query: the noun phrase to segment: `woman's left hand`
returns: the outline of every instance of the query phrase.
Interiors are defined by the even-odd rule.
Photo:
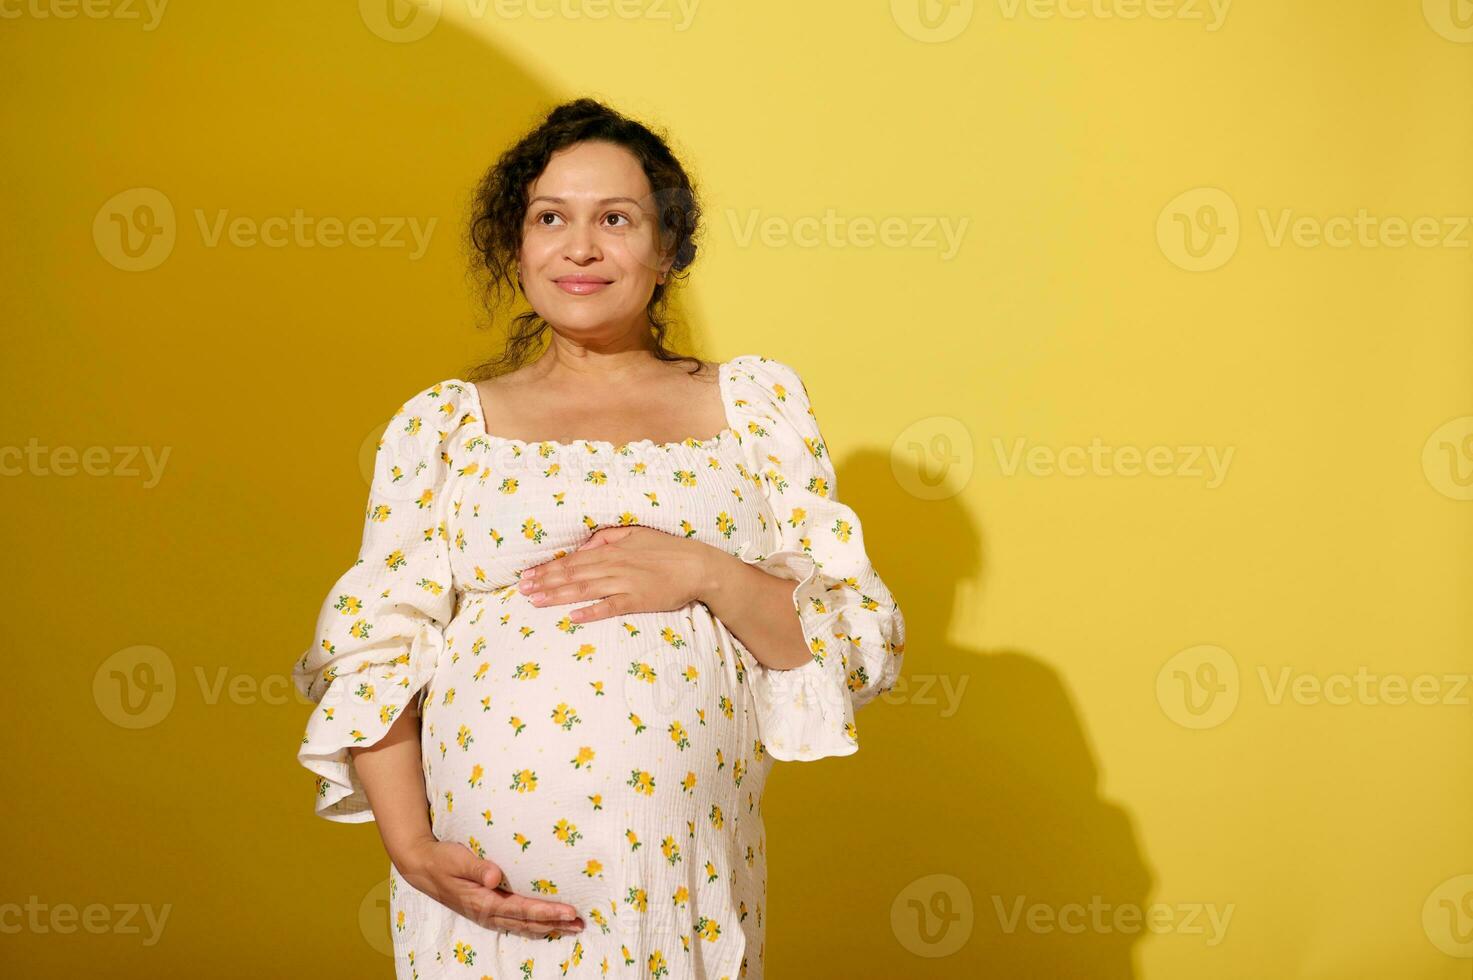
[[[719,550],[699,541],[684,539],[640,524],[601,528],[570,554],[523,570],[518,588],[538,606],[599,600],[569,613],[570,621],[582,623],[630,613],[675,610],[700,599],[713,576],[714,559],[720,555]]]

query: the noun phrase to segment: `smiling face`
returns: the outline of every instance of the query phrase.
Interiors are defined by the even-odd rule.
[[[660,236],[650,184],[638,159],[621,146],[604,142],[582,142],[556,152],[528,190],[528,206],[523,225],[519,270],[523,288],[534,310],[561,333],[581,342],[609,342],[632,330],[648,330],[646,308],[659,278],[667,272],[674,258],[659,255]]]

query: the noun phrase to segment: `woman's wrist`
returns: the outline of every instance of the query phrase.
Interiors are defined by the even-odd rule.
[[[699,578],[701,585],[698,592],[697,599],[709,606],[719,601],[734,590],[734,586],[748,566],[738,558],[716,547],[706,546],[703,551],[703,570]]]
[[[396,846],[389,851],[389,857],[394,865],[406,878],[417,873],[428,848],[439,841],[431,834],[416,836],[402,842],[396,842]]]

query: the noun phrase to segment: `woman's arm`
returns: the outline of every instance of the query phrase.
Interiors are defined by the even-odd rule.
[[[715,548],[708,548],[709,571],[698,597],[762,665],[775,669],[791,669],[813,662],[813,655],[807,644],[794,600],[795,581],[782,578]]]
[[[416,844],[434,839],[431,827],[422,766],[418,699],[410,699],[383,739],[370,746],[348,748],[372,808],[386,851],[401,873],[406,871],[406,859]]]

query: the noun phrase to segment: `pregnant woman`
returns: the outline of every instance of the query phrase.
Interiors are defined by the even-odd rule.
[[[325,597],[312,646],[294,667],[297,687],[316,703],[297,757],[316,777],[316,813],[330,821],[377,821],[390,861],[390,921],[398,977],[519,979],[564,977],[761,978],[767,888],[761,794],[772,762],[846,755],[858,750],[854,711],[893,686],[902,667],[905,624],[895,599],[867,560],[859,518],[837,499],[833,466],[800,376],[782,361],[748,353],[716,365],[673,355],[664,345],[667,279],[692,263],[697,211],[686,175],[659,137],[593,100],[579,100],[556,109],[492,168],[481,185],[471,235],[495,282],[514,276],[533,313],[520,316],[503,360],[542,347],[536,360],[439,381],[413,394],[390,419],[377,453],[359,557]]]

